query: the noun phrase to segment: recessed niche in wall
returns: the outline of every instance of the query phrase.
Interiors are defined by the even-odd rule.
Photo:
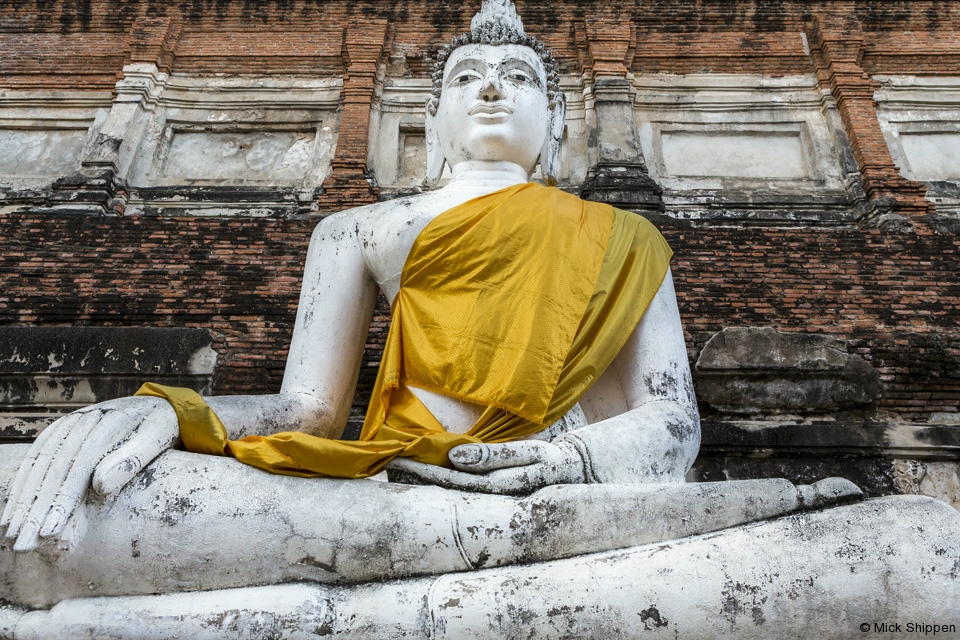
[[[174,180],[187,184],[196,182],[223,181],[230,183],[259,183],[296,184],[302,181],[308,172],[316,138],[315,131],[261,131],[239,132],[174,131],[165,155],[160,176],[166,181]]]
[[[665,175],[683,177],[768,178],[806,178],[809,174],[806,164],[799,132],[727,132],[663,131],[660,137]]]
[[[88,136],[88,129],[0,129],[0,185],[18,185],[25,182],[39,184],[53,181],[78,169],[83,148]]]
[[[396,182],[396,186],[407,187],[416,186],[422,182],[426,174],[426,150],[425,135],[423,129],[407,128],[400,128],[400,145],[399,170]]]
[[[904,167],[913,179],[924,181],[960,181],[960,132],[917,132],[905,133],[901,132],[899,136],[908,167]]]

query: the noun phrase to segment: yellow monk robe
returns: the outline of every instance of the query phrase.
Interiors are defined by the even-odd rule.
[[[228,440],[222,423],[196,392],[147,383],[137,394],[164,397],[173,405],[180,421],[181,437],[188,451],[233,456],[246,463],[278,474],[362,478],[378,473],[396,456],[449,467],[447,452],[458,444],[515,440],[539,432],[570,410],[614,359],[638,323],[666,274],[672,252],[658,231],[642,217],[529,182],[472,200],[439,215],[418,235],[404,266],[380,369],[359,441],[339,441],[293,432]],[[487,407],[467,434],[448,433],[409,389],[411,385]]]

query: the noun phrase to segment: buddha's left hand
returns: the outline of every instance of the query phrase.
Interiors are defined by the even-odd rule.
[[[466,444],[452,448],[448,456],[455,469],[450,469],[399,458],[391,462],[390,466],[414,475],[427,482],[448,488],[477,492],[505,494],[526,494],[548,485],[559,484],[580,484],[585,482],[584,463],[576,448],[569,442],[518,441],[498,444]]]

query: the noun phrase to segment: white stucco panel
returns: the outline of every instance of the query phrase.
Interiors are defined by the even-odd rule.
[[[668,176],[709,176],[741,178],[806,178],[808,174],[799,132],[709,132],[676,131],[661,133],[661,140],[663,163]]]
[[[20,90],[0,90],[0,187],[16,189],[34,189],[46,187],[54,181],[78,170],[85,151],[99,134],[111,103],[109,93],[94,91]]]
[[[642,74],[632,78],[635,91],[634,112],[644,155],[651,175],[668,191],[747,189],[806,191],[822,193],[826,190],[841,192],[844,188],[841,142],[837,136],[833,104],[819,89],[812,74],[777,78],[745,74]]]
[[[881,87],[875,94],[878,119],[893,160],[905,178],[921,181],[960,181],[960,77],[875,76]]]
[[[899,136],[907,164],[908,172],[913,179],[924,181],[960,181],[960,132],[953,133],[945,132],[930,133],[906,133]]]
[[[79,166],[80,158],[87,136],[87,130],[70,130],[46,129],[32,130],[0,129],[0,175],[5,183],[8,179],[42,177],[53,179],[76,170]]]
[[[160,174],[165,179],[181,179],[187,183],[195,181],[275,181],[280,184],[296,184],[303,180],[309,170],[315,136],[314,131],[208,132],[174,131]]]
[[[315,188],[329,175],[338,131],[337,109],[340,85],[340,79],[309,80],[287,76],[248,78],[196,77],[176,74],[163,78],[163,90],[144,113],[144,126],[128,130],[120,164],[129,182],[136,187],[187,185],[246,185]]]

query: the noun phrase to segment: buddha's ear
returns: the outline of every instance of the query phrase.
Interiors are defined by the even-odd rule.
[[[436,120],[436,115],[431,114],[430,103],[428,102],[425,117],[425,134],[426,152],[427,156],[426,161],[426,176],[423,183],[425,187],[435,187],[439,181],[443,171],[445,159],[444,158]]]
[[[559,152],[565,123],[565,96],[560,92],[553,108],[549,110],[548,131],[540,156],[541,173],[545,184],[552,186],[557,184]]]

